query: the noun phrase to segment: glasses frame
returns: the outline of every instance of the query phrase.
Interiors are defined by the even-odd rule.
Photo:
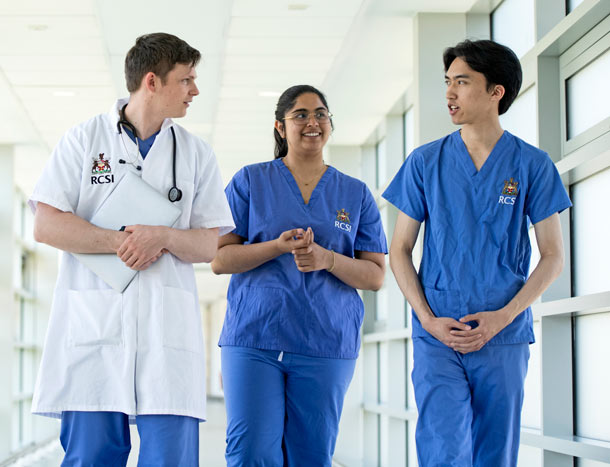
[[[316,118],[315,114],[321,111],[317,110],[312,112],[307,112],[307,119],[302,121],[297,119],[297,115],[306,112],[299,112],[295,115],[289,116],[285,116],[283,120],[294,120],[294,123],[298,125],[304,125],[308,124],[313,115],[314,120],[319,124],[326,124],[331,122],[333,115],[331,112],[327,111],[328,115],[328,121],[321,121]]]

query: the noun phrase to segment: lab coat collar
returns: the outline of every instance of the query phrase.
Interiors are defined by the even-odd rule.
[[[113,127],[116,127],[116,125],[119,120],[119,113],[123,106],[129,102],[129,97],[121,98],[117,100],[110,110],[109,115]],[[166,118],[162,124],[160,131],[161,132],[175,124],[171,118]]]

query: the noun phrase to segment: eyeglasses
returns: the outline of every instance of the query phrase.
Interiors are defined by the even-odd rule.
[[[329,123],[333,115],[329,112],[325,110],[317,110],[313,112],[298,112],[288,116],[284,117],[285,120],[292,119],[298,125],[306,125],[309,121],[312,115],[319,124],[324,124]]]

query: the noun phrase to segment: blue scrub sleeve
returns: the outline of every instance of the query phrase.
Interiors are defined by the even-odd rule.
[[[362,202],[359,225],[356,234],[354,245],[354,250],[374,252],[387,253],[387,246],[386,239],[381,221],[379,210],[371,193],[366,185],[362,183]]]
[[[250,197],[250,184],[249,175],[245,167],[236,173],[226,188],[225,192],[233,217],[236,227],[232,232],[248,240],[248,236]]]
[[[424,221],[427,215],[427,206],[425,196],[423,176],[423,154],[416,150],[409,155],[387,188],[381,196],[387,200],[410,217],[420,222]]]
[[[526,213],[533,224],[545,219],[556,212],[560,212],[572,206],[559,174],[551,159],[545,154],[543,159],[540,161],[538,169],[533,171],[534,176],[529,182],[529,186],[526,203]]]

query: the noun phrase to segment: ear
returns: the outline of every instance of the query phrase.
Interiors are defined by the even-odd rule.
[[[505,94],[505,90],[504,86],[500,85],[494,85],[493,90],[492,88],[491,96],[492,100],[499,102]]]
[[[159,85],[158,79],[154,72],[149,72],[143,77],[142,81],[144,88],[152,92],[156,91]]]
[[[284,125],[283,123],[277,120],[276,119],[274,126],[275,128],[279,133],[282,138],[285,138]]]

